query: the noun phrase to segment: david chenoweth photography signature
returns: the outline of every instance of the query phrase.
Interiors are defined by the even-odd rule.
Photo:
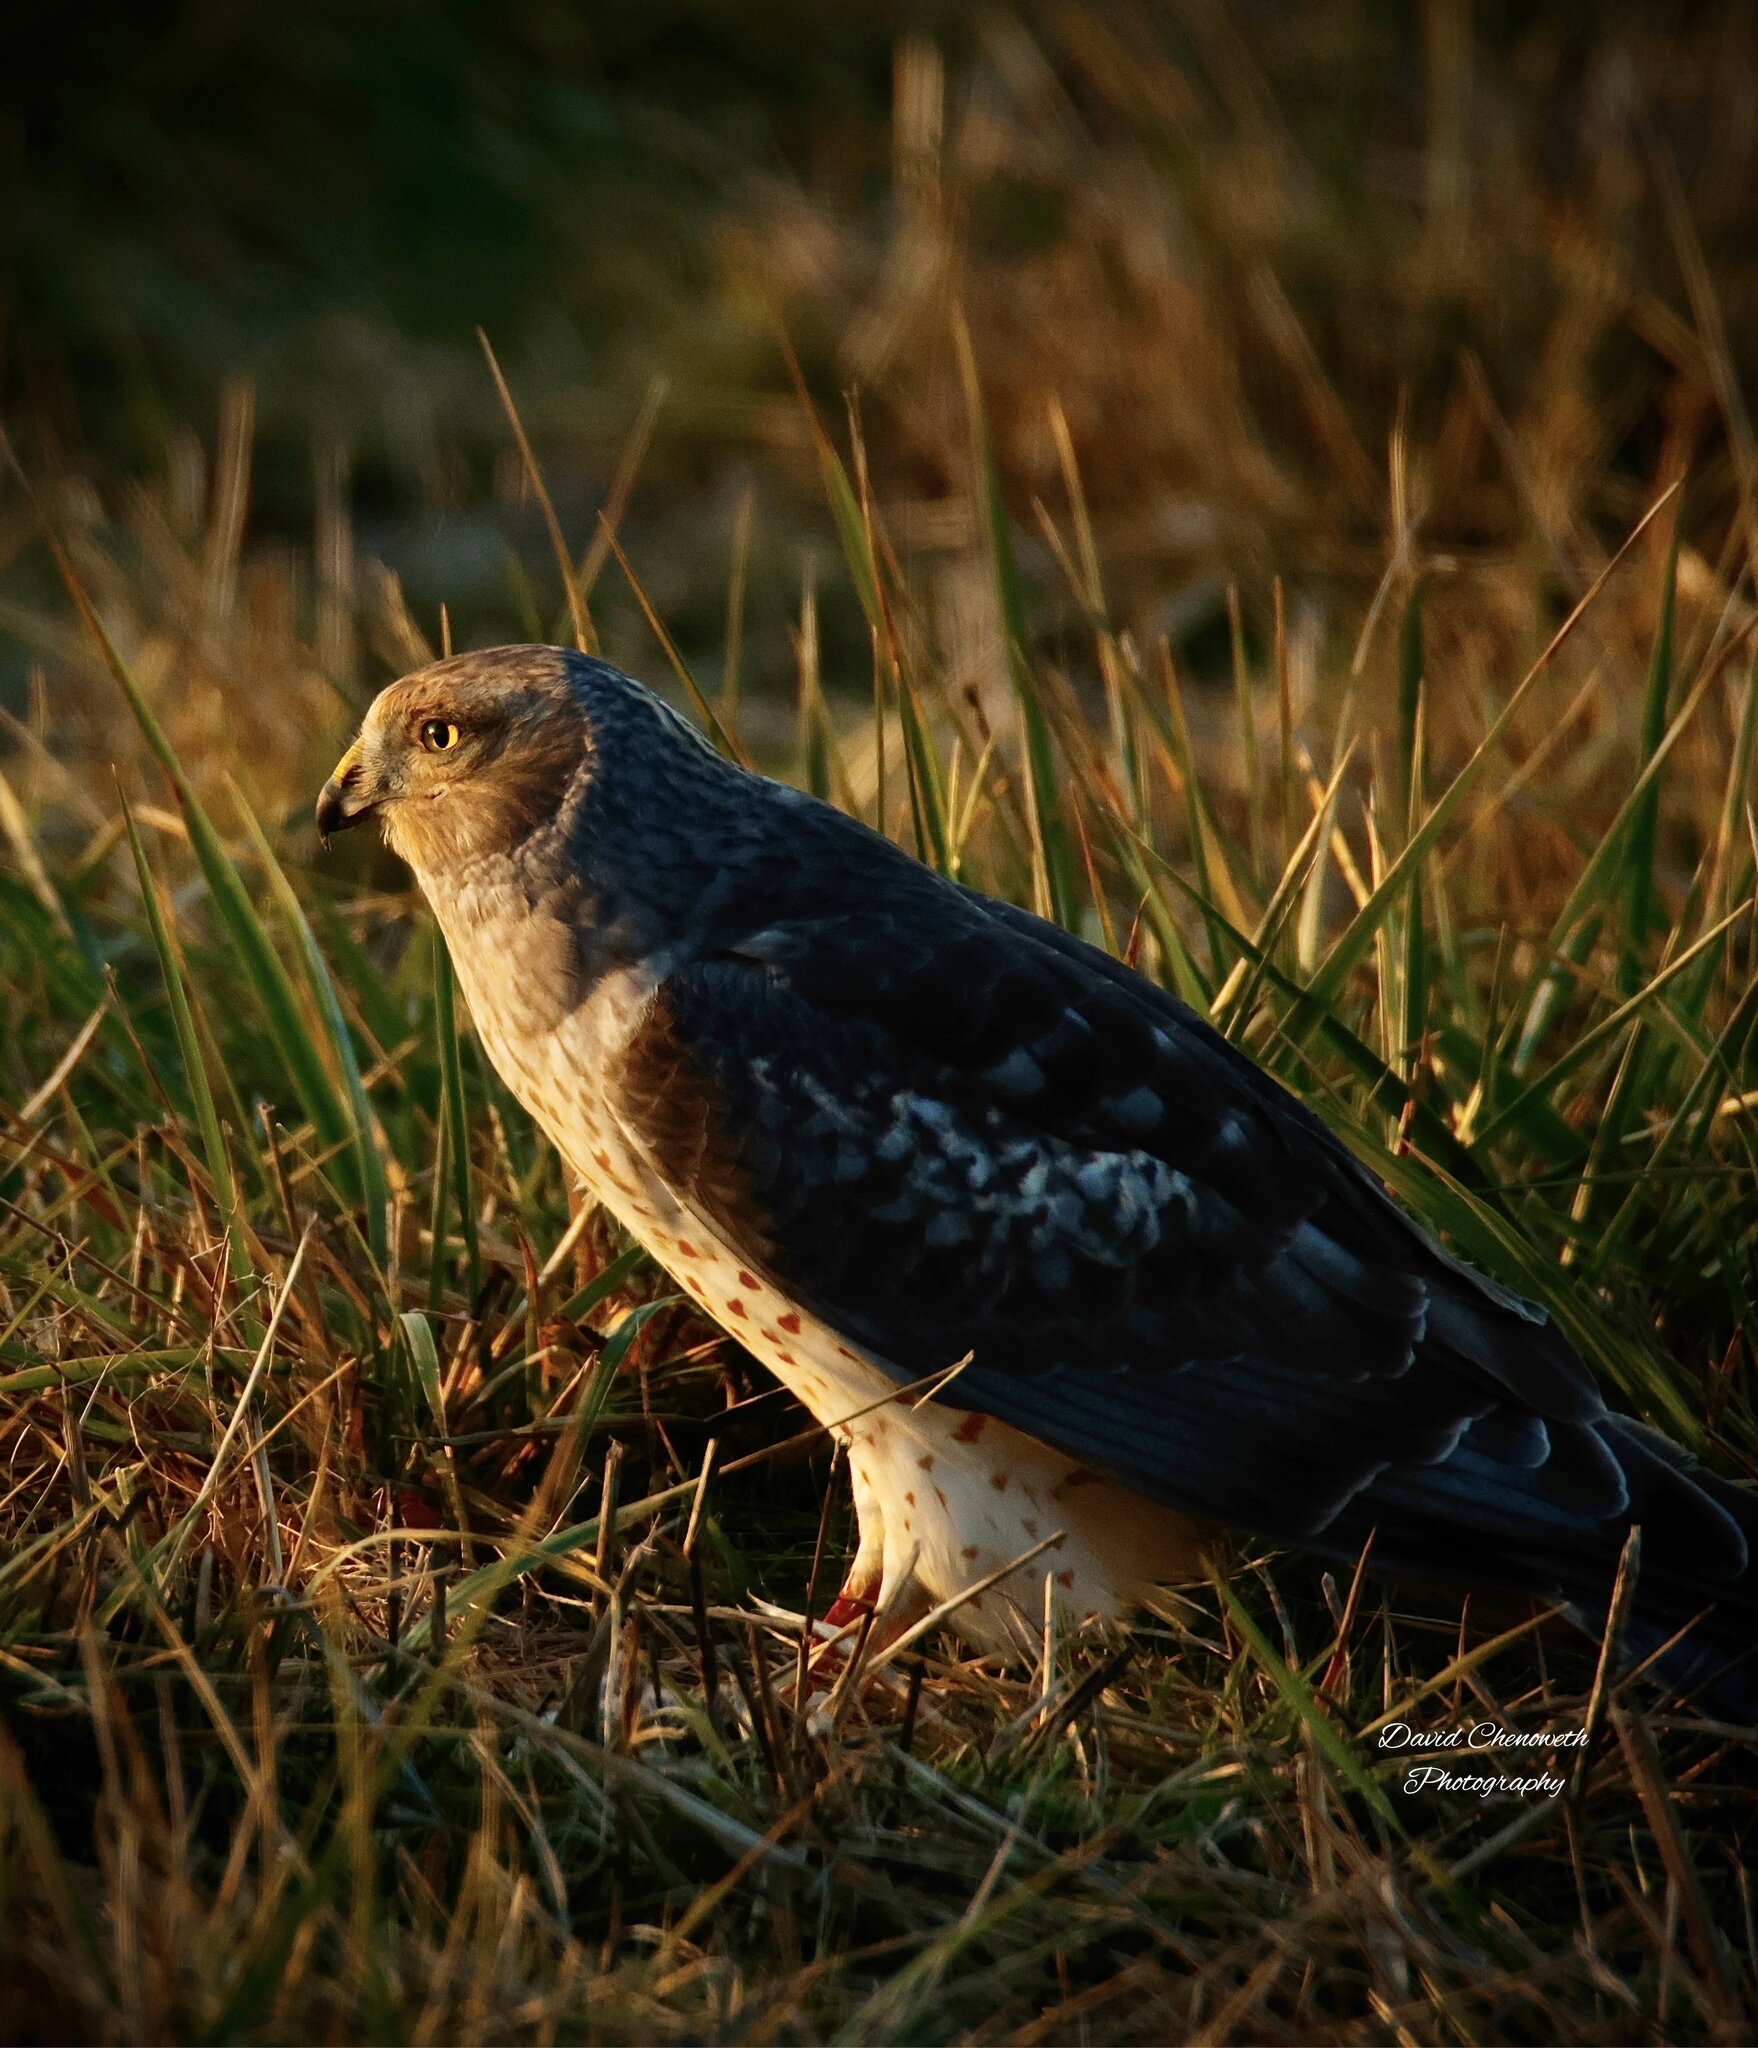
[[[1568,1782],[1551,1766],[1554,1752],[1584,1748],[1586,1728],[1523,1732],[1490,1719],[1427,1730],[1419,1730],[1402,1721],[1389,1723],[1377,1733],[1376,1747],[1382,1751],[1409,1751],[1411,1757],[1399,1787],[1405,1794],[1426,1791],[1486,1798],[1504,1796],[1558,1796]],[[1536,1753],[1543,1757],[1535,1774],[1506,1767],[1522,1755]],[[1465,1757],[1483,1760],[1475,1769],[1466,1765]]]

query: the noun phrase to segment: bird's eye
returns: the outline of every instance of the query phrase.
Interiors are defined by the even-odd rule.
[[[448,720],[432,719],[425,722],[420,729],[420,742],[424,749],[431,753],[441,753],[453,749],[459,742],[460,730],[457,724]]]

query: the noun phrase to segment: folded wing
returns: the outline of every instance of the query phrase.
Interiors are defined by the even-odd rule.
[[[1460,1264],[1418,1228],[1309,1112],[1187,1009],[1118,963],[1028,915],[948,887],[862,833],[842,854],[833,901],[803,882],[670,974],[629,1053],[620,1091],[627,1115],[672,1185],[781,1287],[907,1382],[970,1356],[945,1398],[1002,1417],[1155,1499],[1269,1536],[1351,1556],[1374,1530],[1379,1561],[1449,1577],[1546,1589],[1589,1603],[1601,1598],[1633,1512],[1651,1513],[1654,1570],[1709,1598],[1745,1570],[1752,1505],[1646,1429],[1608,1414],[1589,1374],[1539,1310]],[[848,887],[864,862],[873,886]]]

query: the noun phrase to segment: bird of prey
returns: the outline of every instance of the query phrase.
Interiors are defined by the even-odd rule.
[[[513,647],[445,659],[385,689],[319,797],[321,834],[376,816],[436,913],[488,1058],[587,1187],[698,1303],[846,1443],[861,1534],[835,1620],[877,1610],[877,1641],[986,1579],[955,1620],[981,1647],[1005,1647],[1051,1577],[1074,1614],[1124,1612],[1157,1583],[1192,1575],[1217,1531],[1231,1528],[1352,1563],[1369,1543],[1380,1570],[1554,1597],[1594,1624],[1633,1523],[1645,1538],[1630,1644],[1654,1647],[1719,1602],[1697,1637],[1722,1667],[1752,1639],[1758,1611],[1758,1494],[1718,1479],[1657,1431],[1607,1408],[1588,1370],[1540,1310],[1458,1260],[1407,1215],[1314,1115],[1195,1013],[1122,962],[1032,915],[942,878],[834,807],[729,763],[657,696],[602,662],[550,647]]]

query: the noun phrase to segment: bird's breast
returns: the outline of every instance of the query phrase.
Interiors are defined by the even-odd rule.
[[[504,926],[486,940],[457,951],[459,978],[485,1051],[495,1068],[589,1191],[719,1325],[762,1360],[823,1423],[833,1426],[891,1396],[894,1384],[854,1348],[757,1274],[692,1200],[690,1189],[668,1180],[649,1143],[629,1124],[625,1085],[628,1049],[652,1014],[657,978],[640,965],[611,966],[596,975],[565,1015],[547,1014],[520,994],[525,976],[542,970],[543,952],[525,931]]]
[[[486,873],[426,887],[483,1049],[505,1083],[580,1173],[580,1142],[605,1121],[604,1082],[653,992],[653,977],[639,966],[597,959],[567,900],[533,902],[529,890],[500,875]]]

